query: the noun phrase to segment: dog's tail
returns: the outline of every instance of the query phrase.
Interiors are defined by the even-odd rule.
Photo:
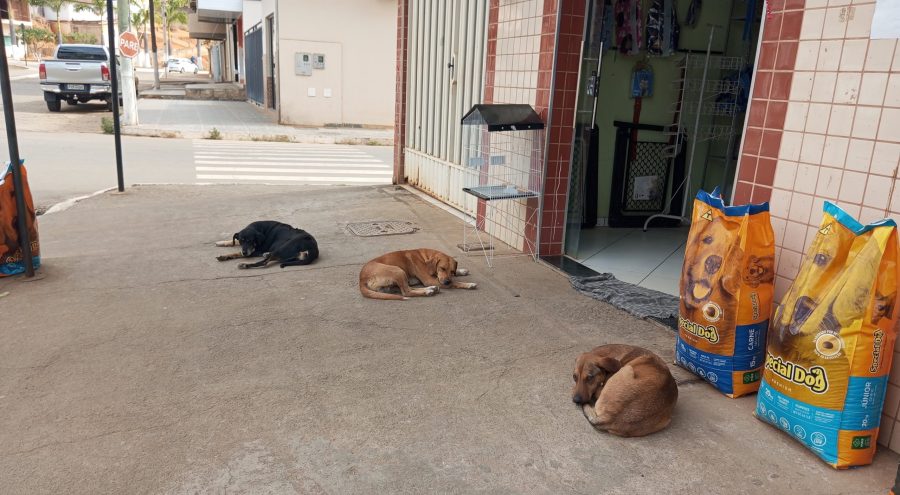
[[[318,246],[314,246],[306,251],[304,256],[282,262],[280,265],[281,269],[290,266],[299,266],[308,265],[315,261],[318,258],[319,254],[317,247]]]
[[[407,297],[397,294],[386,293],[375,291],[367,287],[363,279],[360,279],[359,286],[360,291],[364,297],[375,299],[386,300],[404,300],[408,299]]]

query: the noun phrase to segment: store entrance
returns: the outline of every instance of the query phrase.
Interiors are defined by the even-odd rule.
[[[588,7],[577,100],[565,247],[566,256],[597,272],[614,274],[618,279],[676,295],[692,201],[699,189],[711,191],[718,186],[729,203],[747,107],[764,1],[758,0],[724,0],[710,3],[693,0],[591,0]]]

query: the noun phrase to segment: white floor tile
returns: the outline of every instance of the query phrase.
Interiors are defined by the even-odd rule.
[[[598,228],[582,231],[579,247],[579,261],[586,266],[600,273],[612,273],[617,279],[674,295],[678,295],[678,285],[684,254],[684,245],[688,232],[688,228],[664,229],[654,229],[644,232],[640,229],[624,229]]]
[[[642,281],[639,285],[643,287],[655,290],[672,295],[677,296],[679,295],[679,279],[675,278],[670,278],[652,275]]]

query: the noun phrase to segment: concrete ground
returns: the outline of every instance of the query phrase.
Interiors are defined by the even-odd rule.
[[[134,135],[191,138],[207,138],[213,129],[218,130],[224,140],[262,140],[307,143],[371,144],[388,145],[393,144],[393,129],[343,128],[308,128],[277,124],[277,115],[247,102],[229,101],[206,101],[167,99],[153,99],[141,98],[138,103],[140,125],[123,128],[123,133]]]
[[[594,431],[570,400],[571,372],[576,355],[601,343],[624,342],[645,346],[672,360],[674,335],[670,330],[629,316],[609,306],[575,293],[564,276],[525,257],[495,257],[495,269],[486,268],[483,258],[462,256],[453,246],[461,240],[461,221],[401,188],[312,188],[260,186],[155,186],[99,196],[39,220],[44,264],[38,280],[0,279],[0,348],[0,471],[4,493],[599,493],[608,494],[679,493],[750,494],[761,493],[886,494],[900,459],[885,449],[872,466],[836,472],[784,434],[752,418],[753,397],[730,401],[676,368],[681,393],[672,426],[654,436],[626,440]],[[362,299],[355,285],[363,262],[386,251],[423,246],[453,252],[480,286],[476,291],[445,291],[433,297],[397,302]],[[211,245],[248,223],[265,217],[297,224],[317,235],[323,256],[312,266],[239,272],[235,262],[218,263],[213,257],[228,250]],[[391,218],[415,222],[422,229],[413,235],[360,238],[347,233],[346,222]]]

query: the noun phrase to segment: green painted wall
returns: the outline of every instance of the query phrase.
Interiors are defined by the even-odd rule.
[[[608,217],[611,186],[613,153],[615,145],[615,129],[612,123],[617,120],[631,122],[633,117],[634,100],[630,98],[631,75],[635,65],[643,56],[626,56],[607,49],[603,54],[596,122],[600,132],[598,217]],[[708,0],[703,2],[700,17],[695,27],[691,28],[682,25],[691,0],[677,0],[676,8],[681,28],[679,48],[705,52],[708,41],[710,24],[730,27],[731,32],[726,53],[730,55],[741,55],[749,48],[753,54],[756,48],[757,25],[749,43],[741,41],[743,21],[730,21],[732,14],[732,2],[725,0]],[[673,122],[675,105],[678,95],[676,62],[683,57],[684,53],[676,53],[668,57],[654,57],[647,59],[654,70],[654,96],[643,99],[640,123],[667,125]],[[695,187],[711,187],[721,182],[724,172],[722,164],[709,161],[705,180],[703,165],[709,156],[723,155],[727,143],[716,143],[711,150],[708,142],[697,144],[692,181]],[[717,27],[713,43],[713,51],[721,51],[726,48],[727,34],[723,28]],[[590,120],[590,101],[582,90],[579,120]],[[743,18],[746,7],[745,0],[735,0],[734,16]],[[666,137],[658,133],[649,133],[640,134],[639,139],[666,141]],[[582,70],[582,88],[596,61],[585,60],[586,70]],[[643,0],[644,16],[651,0]],[[739,133],[743,126],[743,119],[739,118],[737,127]]]

